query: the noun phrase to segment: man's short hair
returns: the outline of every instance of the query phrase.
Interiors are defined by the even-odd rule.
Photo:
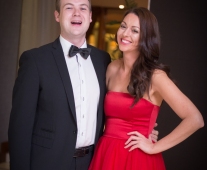
[[[56,5],[55,3],[56,7],[56,12],[57,10],[60,14],[60,0],[56,0]],[[91,11],[91,0],[87,0],[89,1],[89,8]]]

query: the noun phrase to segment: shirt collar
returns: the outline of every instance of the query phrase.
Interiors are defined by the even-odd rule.
[[[71,45],[75,45],[71,43],[65,39],[60,35],[59,40],[60,38],[60,43],[62,47],[64,55],[68,55],[69,50],[71,46]],[[83,44],[80,48],[87,48],[87,46],[86,39]]]

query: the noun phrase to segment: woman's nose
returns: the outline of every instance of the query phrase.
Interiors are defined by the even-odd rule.
[[[130,36],[130,29],[128,28],[126,28],[123,33],[123,35],[128,36]]]

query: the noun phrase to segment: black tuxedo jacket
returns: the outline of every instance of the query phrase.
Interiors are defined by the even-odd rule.
[[[75,148],[77,136],[77,129],[75,108],[74,99],[71,82],[65,60],[62,48],[58,38],[55,42],[46,45],[41,47],[24,52],[20,58],[18,76],[15,83],[13,91],[12,109],[10,117],[9,130],[8,134],[9,136],[10,162],[11,170],[69,170]],[[104,117],[103,106],[106,91],[105,80],[106,68],[110,62],[110,58],[109,54],[94,47],[87,45],[92,49],[90,56],[96,72],[100,88],[100,99],[97,114],[97,122],[95,144],[103,132]]]

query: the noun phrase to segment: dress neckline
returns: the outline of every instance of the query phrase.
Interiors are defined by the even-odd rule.
[[[125,92],[121,92],[113,91],[109,90],[109,91],[106,92],[108,93],[112,93],[125,95],[129,96],[133,98],[129,93]],[[143,100],[152,105],[160,108],[160,106],[154,104],[148,100],[142,97],[142,98],[139,99],[142,100]]]

